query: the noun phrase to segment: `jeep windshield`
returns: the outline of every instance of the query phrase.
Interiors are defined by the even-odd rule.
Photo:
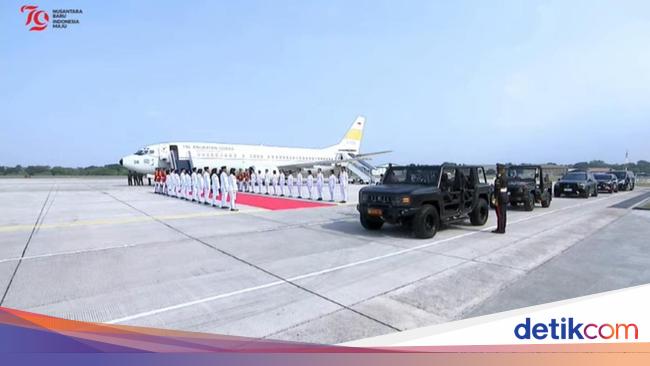
[[[620,172],[614,172],[611,174],[617,175],[615,176],[619,179],[625,179],[627,176],[627,172],[623,171],[618,171]]]
[[[535,180],[536,178],[537,169],[532,167],[528,168],[520,167],[510,167],[508,170],[508,178],[511,180]]]
[[[609,174],[595,174],[594,177],[599,181],[608,181],[612,179],[611,175]]]
[[[424,167],[414,166],[407,166],[405,167],[393,167],[388,169],[384,177],[383,184],[405,184],[428,185],[432,185],[437,186],[439,177],[440,167],[438,166],[428,166]]]

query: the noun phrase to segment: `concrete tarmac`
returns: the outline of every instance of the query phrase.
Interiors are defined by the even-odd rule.
[[[494,212],[484,228],[458,223],[443,229],[432,240],[417,240],[399,227],[386,226],[381,232],[367,232],[360,226],[354,202],[333,207],[275,211],[242,206],[237,214],[154,194],[150,187],[127,187],[124,179],[75,178],[43,179],[0,179],[0,282],[1,306],[78,320],[157,327],[255,337],[330,343],[337,343],[519,307],[648,282],[650,263],[650,214],[627,204],[611,207],[649,192],[646,188],[593,198],[557,198],[546,210],[538,205],[533,212],[509,210],[507,235],[493,235]],[[350,198],[356,200],[357,186],[350,186]]]

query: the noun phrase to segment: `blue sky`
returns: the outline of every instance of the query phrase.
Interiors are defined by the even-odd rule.
[[[490,163],[498,161],[556,162],[565,163],[596,159],[621,163],[628,148],[631,160],[650,159],[650,1],[335,1],[269,1],[2,1],[0,12],[0,165],[35,164],[77,166],[112,163],[145,144],[173,140],[188,140],[321,147],[337,142],[358,113],[368,117],[362,151],[391,149],[396,152],[376,162],[441,162]],[[28,3],[49,11],[54,8],[82,8],[81,24],[65,29],[28,32],[18,8]]]

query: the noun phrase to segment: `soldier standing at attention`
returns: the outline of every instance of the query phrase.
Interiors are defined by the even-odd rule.
[[[302,198],[302,194],[303,178],[302,172],[301,168],[298,168],[296,178],[296,183],[298,195],[299,200],[300,199]]]
[[[497,228],[491,232],[495,233],[504,234],[506,227],[506,214],[508,201],[507,190],[507,182],[505,170],[505,165],[501,164],[497,164],[497,175],[495,179],[494,185],[495,193],[495,202],[497,218]]]
[[[284,197],[284,193],[285,189],[284,188],[286,181],[286,176],[284,172],[285,171],[279,170],[279,184],[280,196],[283,197]]]
[[[307,188],[308,192],[308,199],[311,200],[313,199],[312,194],[313,194],[313,190],[314,178],[311,170],[308,170],[308,175],[306,181]]]
[[[348,182],[348,174],[345,167],[341,167],[341,170],[339,174],[339,181],[341,194],[342,198],[340,202],[342,203],[346,203],[348,198],[347,188]]]
[[[288,192],[289,197],[293,197],[294,196],[293,192],[294,180],[293,174],[291,170],[289,170],[288,173],[287,182],[288,188],[289,194]]]
[[[334,192],[337,181],[337,179],[334,170],[331,170],[330,173],[328,180],[328,185],[330,196],[330,202],[334,202]]]

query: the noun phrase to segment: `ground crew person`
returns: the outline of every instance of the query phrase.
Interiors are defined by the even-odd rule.
[[[312,191],[314,180],[311,170],[308,170],[308,174],[306,183],[308,191],[308,199],[311,200],[312,200]]]
[[[294,179],[293,175],[291,170],[289,170],[288,175],[287,182],[289,194],[290,197],[294,197],[293,193]]]
[[[318,168],[318,171],[316,179],[316,184],[318,195],[318,201],[322,201],[323,199],[323,194],[322,196],[323,191],[324,181],[324,177],[321,168]]]
[[[228,193],[230,197],[230,211],[238,211],[236,207],[236,197],[238,189],[237,180],[237,178],[235,174],[235,168],[231,168],[230,173],[228,191]]]
[[[497,216],[497,229],[493,230],[493,233],[505,234],[506,224],[506,214],[508,201],[507,188],[507,181],[505,169],[505,165],[501,164],[497,164],[497,175],[494,182],[495,208]]]
[[[273,195],[278,195],[278,180],[279,178],[277,173],[274,169],[273,171],[272,178],[271,177],[273,189]]]
[[[229,190],[230,180],[227,173],[226,169],[226,165],[221,167],[220,179],[221,203],[221,208],[223,209],[227,209],[228,207],[226,206],[227,200],[227,195]]]
[[[328,178],[328,185],[330,196],[331,197],[330,202],[334,202],[334,192],[336,184],[337,178],[336,178],[334,170],[331,170],[330,174]]]
[[[217,199],[219,194],[220,183],[219,180],[219,176],[216,168],[213,168],[211,172],[211,179],[212,195],[212,199],[211,203],[213,207],[216,207],[218,203]],[[220,203],[218,207],[221,207]]]
[[[280,196],[283,197],[284,197],[284,187],[286,182],[286,178],[285,174],[281,169],[279,172],[279,178]]]
[[[347,190],[348,180],[348,174],[345,167],[341,167],[341,170],[339,174],[339,180],[341,195],[342,196],[341,203],[346,203],[348,198]]]
[[[129,169],[128,173],[127,182],[128,182],[128,186],[132,186],[133,184],[133,175],[131,171]]]
[[[303,182],[303,177],[302,173],[301,168],[298,168],[297,174],[296,177],[296,181],[298,196],[298,198],[302,199],[302,190]]]

